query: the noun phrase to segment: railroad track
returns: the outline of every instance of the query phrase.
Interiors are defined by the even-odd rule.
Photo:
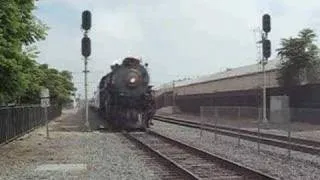
[[[158,157],[160,161],[165,162],[166,164],[171,166],[170,170],[175,170],[175,174],[179,177],[166,177],[163,179],[203,179],[226,180],[224,179],[233,180],[237,180],[250,179],[254,180],[275,179],[275,178],[258,171],[242,166],[236,163],[210,153],[191,146],[158,133],[153,131],[149,131],[147,132],[143,132],[127,133],[123,134],[129,139],[136,143],[145,150],[152,152],[154,157]]]
[[[206,123],[202,124],[198,122],[176,118],[165,116],[158,116],[158,115],[154,117],[154,120],[181,125],[189,127],[198,128],[209,131],[228,136],[235,137],[239,137],[242,139],[274,146],[282,148],[290,148],[291,150],[298,151],[315,155],[320,155],[320,142],[316,141],[299,138],[293,137],[288,138],[287,136],[279,135],[272,134],[252,131],[236,128],[224,126],[214,126],[216,125]]]

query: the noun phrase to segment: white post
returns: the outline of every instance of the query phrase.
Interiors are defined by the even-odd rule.
[[[44,110],[45,117],[46,127],[46,136],[49,140],[49,133],[48,122],[48,118],[47,107],[45,107]]]
[[[50,105],[50,99],[49,90],[47,88],[43,88],[41,91],[40,97],[41,99],[41,107],[44,108],[44,116],[46,117],[44,117],[46,125],[46,137],[49,138],[49,136],[48,117],[47,107],[51,106]]]

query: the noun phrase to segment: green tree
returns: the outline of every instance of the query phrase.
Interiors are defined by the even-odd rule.
[[[54,103],[63,104],[68,102],[71,101],[71,96],[73,96],[73,93],[76,89],[73,84],[72,81],[72,77],[71,72],[65,70],[60,72],[57,70],[53,68],[49,68],[48,65],[44,64],[39,66],[39,70],[40,68],[44,75],[43,77],[42,75],[42,81],[40,85],[48,88],[50,92],[50,96],[53,102]]]
[[[304,29],[299,32],[298,37],[291,37],[287,39],[281,39],[281,48],[277,49],[277,53],[281,61],[279,69],[278,77],[277,79],[280,85],[284,87],[287,92],[294,86],[301,84],[303,79],[307,79],[309,82],[318,81],[319,61],[319,49],[315,43],[317,36],[313,30],[309,29]]]
[[[37,41],[45,38],[47,27],[38,20],[31,12],[35,9],[34,0],[0,0],[0,82],[6,86],[0,86],[0,102],[9,102],[18,99],[30,89],[30,80],[32,73],[30,74],[31,69],[36,68],[35,62],[32,58],[34,54],[26,53],[22,48],[26,48]]]
[[[29,48],[28,50],[24,52],[25,55],[23,59],[20,59],[20,66],[22,67],[22,71],[21,69],[24,85],[24,89],[22,93],[17,97],[17,103],[21,104],[22,103],[24,104],[29,103],[33,104],[37,102],[38,98],[41,88],[41,84],[43,80],[42,80],[44,75],[45,76],[44,72],[40,69],[38,64],[35,60],[36,56],[34,52],[30,52]]]
[[[75,90],[72,80],[72,76],[70,72],[66,71],[59,71],[53,68],[49,68],[47,64],[39,64],[36,62],[39,52],[34,44],[37,41],[45,39],[48,27],[35,17],[32,12],[35,8],[34,0],[0,0],[0,82],[3,84],[0,88],[0,102],[12,102],[14,101],[19,104],[39,103],[39,96],[41,87],[47,87],[50,91],[53,103],[63,104],[70,101],[70,97]]]

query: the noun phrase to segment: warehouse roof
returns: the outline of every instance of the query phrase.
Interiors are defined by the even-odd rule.
[[[194,84],[202,83],[222,79],[229,78],[251,74],[262,72],[262,67],[260,63],[256,63],[258,64],[248,65],[230,69],[230,68],[225,71],[207,75],[197,78],[193,79],[180,81],[175,83],[176,87],[189,85]],[[278,58],[273,60],[269,61],[265,67],[266,71],[269,71],[277,69],[277,65],[279,62]],[[154,88],[157,90],[161,89],[172,88],[172,82],[171,82],[159,86],[159,87]]]

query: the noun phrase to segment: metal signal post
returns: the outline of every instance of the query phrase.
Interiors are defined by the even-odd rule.
[[[263,79],[263,120],[262,118],[263,122],[265,122],[266,124],[267,120],[267,109],[266,111],[267,107],[266,92],[266,77],[265,66],[267,63],[267,59],[266,61],[265,57],[262,57],[262,62],[260,63],[262,63]],[[262,33],[262,38],[264,38],[263,34]],[[264,40],[265,39],[261,40],[264,41]]]
[[[264,33],[261,34],[262,38],[261,42],[263,51],[262,62],[263,80],[264,78],[263,83],[263,122],[267,122],[267,103],[266,86],[266,77],[265,66],[267,63],[267,61],[271,54],[271,45],[270,40],[267,39],[269,33],[271,29],[270,21],[271,21],[270,15],[266,14],[265,13],[262,17],[262,24]]]
[[[86,75],[90,72],[87,69],[88,59],[89,58],[85,57],[84,62],[84,78],[85,94],[85,118],[87,127],[89,125],[88,120],[88,80],[87,76],[89,75]]]
[[[84,37],[82,38],[81,47],[82,54],[84,57],[84,64],[85,68],[83,72],[84,72],[84,78],[85,84],[84,82],[85,90],[85,116],[86,124],[88,127],[89,129],[88,114],[88,84],[87,75],[89,71],[88,72],[87,66],[88,62],[88,58],[91,54],[91,41],[87,34],[88,34],[88,31],[91,27],[91,12],[87,10],[82,12],[82,24],[81,26],[84,31]]]

